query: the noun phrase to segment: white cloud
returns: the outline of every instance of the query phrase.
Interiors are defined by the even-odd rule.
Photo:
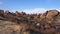
[[[26,9],[22,11],[28,14],[36,14],[37,12],[37,14],[46,12],[48,10],[55,10],[55,9],[59,11],[60,11],[60,9],[54,8],[49,9],[41,8],[36,8],[32,9]]]
[[[34,9],[30,9],[22,10],[25,12],[29,14],[32,14],[35,13],[33,14],[38,13],[36,14],[40,13],[43,13],[47,10],[43,8],[36,8]]]
[[[60,9],[56,8],[52,8],[47,10],[58,10],[60,13]]]

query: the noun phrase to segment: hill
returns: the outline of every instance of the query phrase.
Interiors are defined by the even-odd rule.
[[[60,12],[56,10],[49,10],[42,14],[27,14],[24,12],[20,12],[16,11],[15,13],[7,11],[1,10],[0,11],[0,34],[60,34]]]

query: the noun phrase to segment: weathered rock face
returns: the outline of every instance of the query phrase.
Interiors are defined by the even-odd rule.
[[[10,11],[4,12],[4,10],[0,10],[0,34],[60,34],[60,12],[59,12],[56,10],[51,10],[44,12],[46,13],[40,14],[27,14],[23,12],[21,13],[17,11],[18,12],[13,13],[9,12]]]
[[[41,17],[41,20],[46,18],[46,16],[48,12],[49,11],[46,12],[42,14],[41,13],[40,19]]]
[[[43,19],[45,18],[50,19],[55,16],[58,15],[59,12],[56,10],[50,10],[46,12],[41,15],[40,17]]]
[[[47,19],[50,19],[57,15],[58,15],[58,11],[56,10],[49,10],[46,16]]]
[[[54,19],[59,13],[57,10],[50,10],[44,13],[40,16],[41,19],[39,20],[43,21],[44,20],[48,22],[49,23],[51,23]]]

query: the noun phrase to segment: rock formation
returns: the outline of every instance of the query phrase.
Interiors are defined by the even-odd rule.
[[[0,11],[0,34],[60,34],[60,12],[56,10],[49,10],[42,14],[27,14],[24,12],[20,12],[16,11],[15,13],[7,11],[1,10]]]

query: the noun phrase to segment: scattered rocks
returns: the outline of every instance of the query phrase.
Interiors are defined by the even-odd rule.
[[[6,31],[6,32],[10,32],[9,34],[12,32],[14,34],[15,33],[15,34],[30,34],[30,33],[33,34],[34,33],[34,34],[37,34],[36,32],[38,32],[38,34],[58,34],[57,32],[60,32],[60,26],[59,25],[60,25],[60,12],[57,11],[57,10],[50,10],[45,12],[45,13],[42,14],[27,14],[25,12],[19,12],[17,11],[15,13],[7,11],[4,12],[4,10],[0,10],[0,20],[2,20],[2,21],[0,21],[0,30],[1,32],[5,32]],[[8,21],[6,22],[6,21]],[[32,32],[31,32],[32,31]],[[59,33],[60,34],[60,33]]]

